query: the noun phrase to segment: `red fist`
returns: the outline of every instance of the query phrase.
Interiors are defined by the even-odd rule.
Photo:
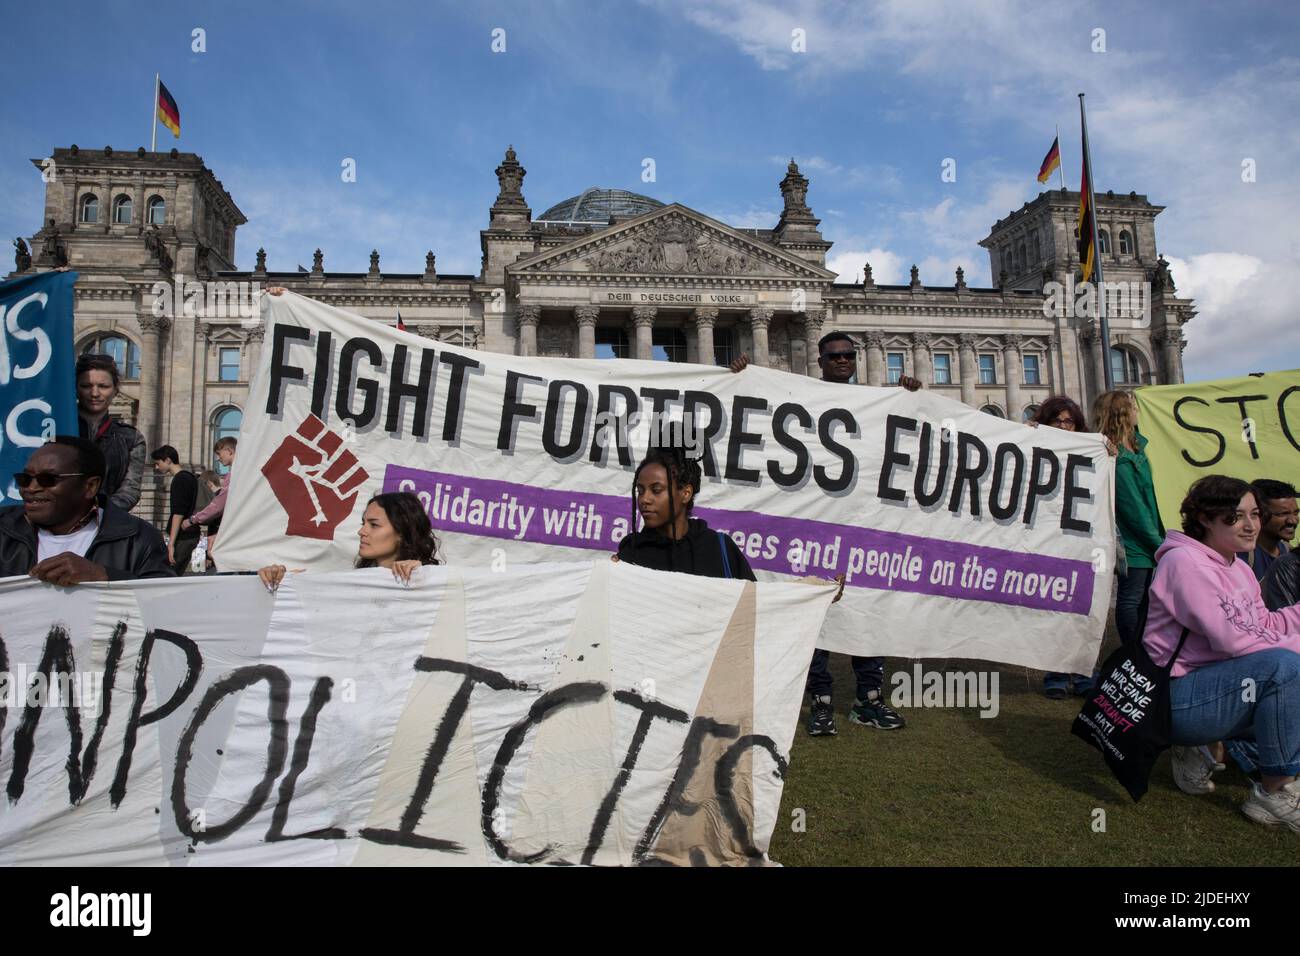
[[[311,415],[297,428],[297,433],[286,438],[260,469],[289,517],[286,535],[331,540],[338,524],[352,512],[360,486],[369,476],[351,451],[342,449],[343,439],[315,415]]]

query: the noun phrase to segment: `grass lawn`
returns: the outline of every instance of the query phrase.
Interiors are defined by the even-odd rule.
[[[1215,776],[1216,792],[1192,797],[1175,788],[1167,753],[1156,764],[1149,792],[1136,805],[1109,772],[1098,752],[1068,732],[1082,698],[1052,701],[1042,695],[1042,672],[978,661],[924,660],[924,670],[999,671],[1000,711],[994,719],[980,718],[978,709],[898,708],[909,724],[889,733],[848,723],[847,712],[855,691],[848,656],[832,655],[838,737],[813,739],[806,735],[807,704],[801,714],[780,813],[770,849],[770,858],[788,866],[918,865],[1185,866],[1296,865],[1300,860],[1300,837],[1285,828],[1267,828],[1250,822],[1238,809],[1248,791],[1249,781],[1233,764]],[[894,672],[912,670],[912,660],[886,659],[884,695],[890,697]],[[806,831],[792,831],[795,809],[806,811]],[[1093,831],[1094,808],[1105,810],[1105,832]]]

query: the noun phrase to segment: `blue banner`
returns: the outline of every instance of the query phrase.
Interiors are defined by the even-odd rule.
[[[49,272],[20,277],[0,285],[0,486],[2,506],[22,503],[11,474],[23,470],[31,450],[57,434],[77,434],[73,331],[73,286],[79,275],[75,272]]]

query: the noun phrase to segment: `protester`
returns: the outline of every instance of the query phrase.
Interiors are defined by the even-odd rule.
[[[1169,531],[1158,553],[1159,560],[1150,589],[1144,643],[1155,664],[1167,666],[1185,627],[1187,640],[1171,668],[1170,695],[1174,776],[1181,790],[1201,794],[1213,790],[1212,769],[1199,747],[1228,738],[1254,739],[1258,749],[1261,780],[1254,784],[1241,810],[1253,821],[1267,825],[1284,825],[1300,834],[1300,720],[1300,606],[1269,612],[1261,599],[1259,585],[1249,567],[1235,553],[1254,549],[1260,524],[1258,502],[1250,485],[1239,479],[1212,474],[1193,483],[1181,507],[1183,531]]]
[[[1293,549],[1272,563],[1266,575],[1260,583],[1263,599],[1269,609],[1275,611],[1300,603],[1300,550]]]
[[[204,525],[208,526],[209,548],[214,538],[226,505],[231,473],[229,469],[233,466],[237,451],[237,439],[230,436],[219,438],[214,445],[214,452],[218,459],[228,470],[221,478],[220,489],[209,504],[182,521],[181,530]]]
[[[1254,550],[1241,556],[1252,569],[1257,579],[1262,581],[1273,562],[1290,550],[1290,544],[1296,533],[1298,517],[1296,490],[1291,484],[1281,481],[1260,478],[1252,483],[1260,508],[1261,526],[1257,543]]]
[[[1086,421],[1080,406],[1065,395],[1054,395],[1043,401],[1033,419],[1026,423],[1031,427],[1048,426],[1074,432],[1087,432]],[[1044,694],[1051,699],[1065,699],[1072,693],[1078,696],[1086,695],[1093,685],[1095,679],[1089,675],[1048,672],[1044,679]],[[1110,439],[1106,439],[1107,452],[1113,456],[1117,454],[1117,448]]]
[[[200,537],[200,530],[195,526],[182,531],[181,525],[185,518],[196,510],[199,482],[195,475],[181,467],[177,450],[173,446],[165,445],[153,451],[151,457],[155,471],[171,478],[169,493],[169,512],[166,535],[169,562],[178,575],[183,575],[189,567],[190,557]]]
[[[651,449],[634,473],[631,528],[637,528],[637,514],[645,522],[642,531],[630,531],[619,543],[616,560],[653,569],[721,578],[734,578],[752,581],[756,579],[743,553],[732,539],[723,532],[710,530],[704,520],[690,516],[701,485],[701,468],[697,461],[687,457],[682,447]]]
[[[856,699],[849,713],[850,722],[883,730],[900,729],[905,726],[904,718],[887,705],[882,694],[884,658],[851,656],[851,663],[856,679]],[[812,698],[807,732],[812,736],[831,736],[836,734],[832,697],[833,683],[829,668],[830,651],[818,649],[814,651],[806,688]],[[843,332],[832,331],[818,341],[818,364],[821,369],[823,381],[846,384],[856,382],[856,348],[850,336]],[[915,377],[901,376],[898,384],[909,391],[916,391],[923,386]],[[730,365],[732,372],[740,372],[750,363],[746,353]]]
[[[107,464],[102,493],[117,507],[125,511],[133,509],[140,499],[145,465],[146,444],[140,432],[109,414],[109,409],[120,388],[120,376],[115,360],[109,355],[92,354],[81,356],[77,361],[75,371],[80,437],[92,440],[102,452]]]
[[[418,497],[410,492],[390,492],[376,495],[370,499],[363,514],[359,531],[359,546],[355,568],[381,567],[391,570],[395,578],[408,587],[413,572],[421,566],[440,564],[437,554],[437,542],[428,515]],[[263,567],[257,573],[268,591],[275,592],[287,572],[286,566],[277,564]]]
[[[1144,450],[1148,440],[1138,432],[1138,410],[1136,402],[1128,392],[1111,390],[1098,396],[1093,405],[1094,428],[1115,444],[1118,450],[1115,472],[1116,522],[1118,531],[1123,540],[1127,571],[1119,576],[1116,603],[1116,623],[1121,641],[1130,643],[1139,639],[1140,620],[1139,611],[1156,566],[1156,552],[1165,538],[1157,506],[1150,464]]]
[[[24,504],[0,508],[0,576],[29,575],[48,583],[65,586],[88,582],[172,576],[163,540],[155,528],[114,505],[101,491],[106,473],[105,457],[92,441],[74,436],[57,436],[31,453],[23,472],[13,475]]]

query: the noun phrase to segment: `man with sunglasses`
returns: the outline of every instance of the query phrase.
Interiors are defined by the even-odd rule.
[[[153,526],[113,505],[101,494],[106,468],[104,456],[92,441],[73,436],[59,436],[32,452],[23,471],[12,476],[25,503],[0,509],[0,576],[28,575],[62,587],[87,582],[174,576],[167,562],[167,549],[160,534]]]
[[[905,719],[886,703],[882,692],[884,659],[880,657],[865,657],[852,655],[851,664],[855,675],[857,696],[848,716],[852,723],[884,730],[900,729],[905,726]],[[831,736],[836,734],[832,701],[832,679],[829,667],[830,651],[818,649],[814,652],[807,680],[807,689],[812,700],[807,730],[810,736]],[[844,332],[832,331],[818,341],[818,364],[821,369],[823,381],[848,384],[855,381],[857,362],[856,349],[852,339]],[[902,375],[898,384],[909,391],[916,391],[923,386],[918,379]],[[741,372],[749,363],[748,355],[743,355],[729,366],[733,372]]]

